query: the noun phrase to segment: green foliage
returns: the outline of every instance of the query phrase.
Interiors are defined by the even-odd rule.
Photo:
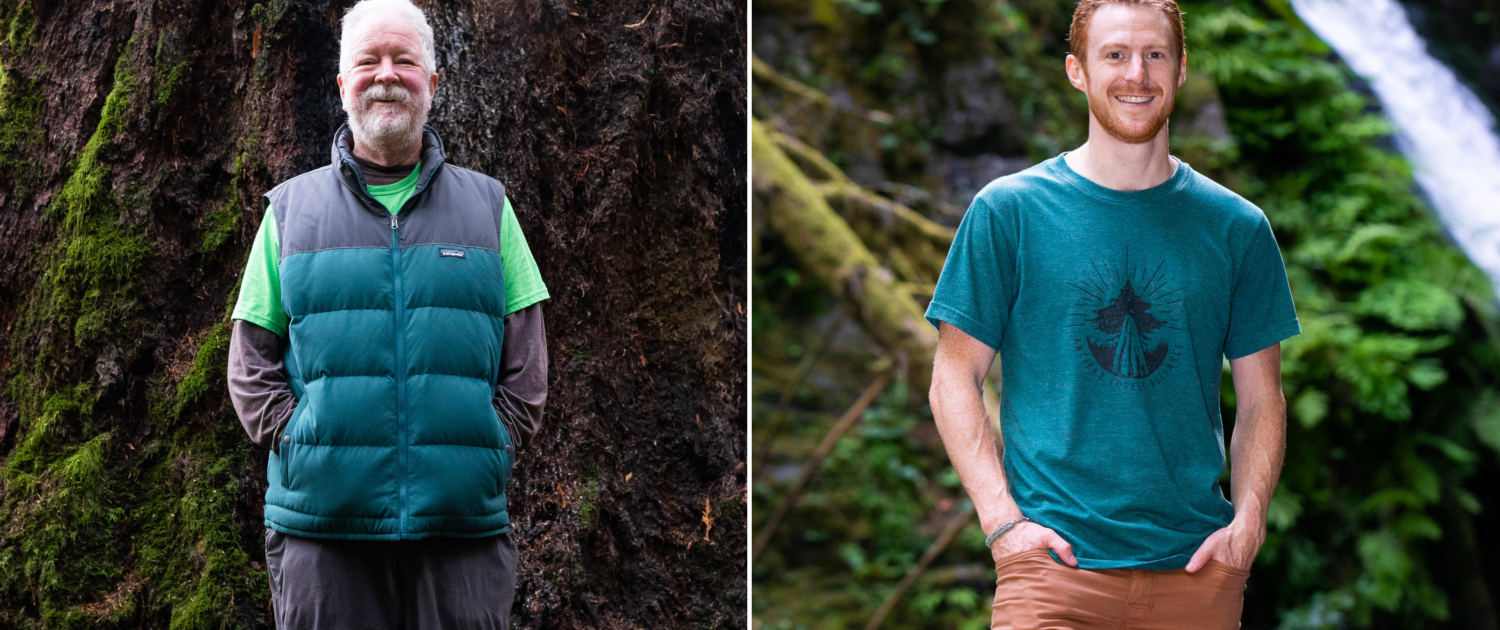
[[[778,538],[756,562],[755,616],[767,627],[860,627],[916,562],[945,522],[931,517],[940,504],[956,510],[964,500],[956,478],[940,448],[918,442],[911,433],[924,419],[907,411],[909,394],[902,384],[881,395],[854,428],[836,443],[813,484],[779,530]],[[887,621],[888,627],[989,627],[989,595],[975,591],[972,585],[919,580]],[[836,419],[828,416],[824,421],[799,423],[777,444],[786,455],[799,458],[809,453]],[[757,470],[752,488],[756,514],[769,514],[781,497],[782,484],[773,480],[777,473]],[[982,531],[970,525],[951,546],[944,559],[985,556]],[[756,415],[766,414],[767,405],[756,405]]]
[[[1325,54],[1329,50],[1299,23],[1242,3],[1186,7],[1193,62],[1219,85],[1227,120],[1242,154],[1237,166],[1242,193],[1266,210],[1283,249],[1304,333],[1283,343],[1284,388],[1291,403],[1287,461],[1277,497],[1296,510],[1279,512],[1257,571],[1286,576],[1273,585],[1284,629],[1370,625],[1378,612],[1413,623],[1448,618],[1447,599],[1428,570],[1427,542],[1443,536],[1438,507],[1447,496],[1478,509],[1463,485],[1481,455],[1483,433],[1475,433],[1458,403],[1486,395],[1481,383],[1465,378],[1454,381],[1453,366],[1479,361],[1495,371],[1494,339],[1480,333],[1474,319],[1493,320],[1494,296],[1486,279],[1455,250],[1414,190],[1407,164],[1382,146],[1390,126],[1369,108],[1369,99],[1350,90],[1352,74]]]
[[[1438,540],[1452,546],[1484,506],[1471,490],[1500,458],[1500,320],[1491,283],[1452,245],[1418,193],[1405,160],[1390,148],[1390,127],[1347,70],[1283,2],[1222,1],[1185,3],[1190,85],[1179,96],[1179,113],[1216,101],[1229,131],[1229,140],[1186,134],[1183,117],[1173,117],[1173,151],[1264,209],[1280,244],[1304,333],[1283,342],[1283,385],[1288,405],[1288,452],[1268,516],[1268,537],[1256,564],[1246,623],[1284,628],[1421,627],[1441,623],[1461,610],[1435,569]],[[937,528],[926,523],[939,501],[961,493],[941,451],[901,438],[887,441],[865,434],[844,439],[755,569],[755,618],[766,627],[846,627],[864,621],[934,536]],[[916,10],[918,3],[886,1],[878,13],[836,3],[837,26],[817,34],[806,58],[786,52],[783,65],[811,85],[839,85],[862,105],[890,111],[915,111],[940,99],[917,76],[935,77],[976,54],[995,54],[1031,158],[1041,160],[1083,142],[1087,102],[1065,81],[1062,60],[1071,1],[1031,0],[994,3],[947,1],[929,27],[940,34],[964,32],[942,19],[968,15],[983,37],[940,40],[936,55],[889,26],[896,7]],[[807,326],[817,295],[801,296],[796,266],[777,257],[773,238],[759,244],[774,265],[756,264],[754,329],[758,380],[764,381],[766,359],[796,360],[797,327]],[[883,178],[921,186],[923,151],[909,139],[933,137],[924,122],[883,131],[890,143],[831,117],[822,129],[809,124],[805,139],[831,157],[876,152]],[[906,596],[887,627],[950,627],[987,620],[987,612],[966,610],[970,595],[949,596],[954,586],[923,578]],[[790,430],[776,445],[787,458],[805,457],[831,417]],[[755,472],[756,514],[769,513],[785,488],[774,469]],[[974,527],[935,563],[989,562]],[[1227,365],[1223,383],[1224,417],[1231,426],[1236,404]],[[762,413],[776,388],[757,384],[756,427],[766,424]],[[994,586],[983,580],[959,585],[985,604]],[[889,472],[913,468],[912,478]]]

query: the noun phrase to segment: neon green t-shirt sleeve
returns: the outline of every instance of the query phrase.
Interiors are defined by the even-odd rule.
[[[550,297],[548,290],[543,281],[507,195],[504,202],[499,239],[505,282],[506,316]]]
[[[279,249],[277,229],[272,208],[268,207],[251,247],[232,318],[250,322],[272,331],[283,337],[287,336],[288,318],[282,307],[278,265]]]

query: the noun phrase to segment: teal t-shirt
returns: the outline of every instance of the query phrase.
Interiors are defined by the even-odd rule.
[[[1219,396],[1224,357],[1239,359],[1300,332],[1281,255],[1266,217],[1258,207],[1179,162],[1169,181],[1144,191],[1113,191],[1076,174],[1060,155],[1024,171],[992,181],[976,197],[961,223],[925,317],[935,326],[944,320],[998,350],[1001,357],[1001,424],[1005,446],[1003,462],[1013,496],[1023,513],[1070,542],[1082,568],[1182,569],[1206,537],[1232,520],[1234,511],[1218,484],[1226,462]]]
[[[273,208],[268,208],[252,245],[232,318],[249,321],[283,336],[287,334],[288,319],[281,302],[278,260],[279,244]],[[550,297],[507,197],[504,201],[499,238],[505,284],[506,310],[507,315]],[[383,186],[366,186],[367,192],[395,215],[414,192],[421,166],[420,161],[404,180]]]

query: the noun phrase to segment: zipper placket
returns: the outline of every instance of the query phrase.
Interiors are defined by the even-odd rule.
[[[396,370],[398,405],[398,438],[400,442],[398,452],[399,475],[398,488],[400,521],[398,535],[400,539],[407,539],[410,531],[408,519],[409,511],[407,496],[408,480],[408,448],[405,394],[406,374],[404,354],[404,329],[402,323],[404,312],[404,300],[402,296],[398,215],[407,210],[424,190],[433,175],[443,165],[444,159],[440,156],[434,160],[426,178],[419,177],[416,188],[397,213],[391,215],[392,238],[391,243],[394,284],[396,351]],[[362,172],[354,160],[342,157],[343,164],[350,169],[358,185],[353,191],[375,206],[384,209],[384,205],[369,195]]]
[[[403,316],[404,302],[402,295],[402,279],[400,255],[398,214],[391,214],[392,238],[391,242],[394,280],[396,351],[396,376],[398,400],[399,475],[400,524],[399,537],[404,540],[408,534],[408,505],[407,496],[408,474],[408,441],[406,424],[404,338]]]

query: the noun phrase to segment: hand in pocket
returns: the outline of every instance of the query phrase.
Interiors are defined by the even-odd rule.
[[[1034,522],[1027,521],[1018,524],[999,538],[991,548],[993,558],[997,565],[1005,558],[1015,554],[1031,550],[1050,549],[1067,565],[1077,567],[1077,561],[1072,552],[1071,545],[1053,530]]]

